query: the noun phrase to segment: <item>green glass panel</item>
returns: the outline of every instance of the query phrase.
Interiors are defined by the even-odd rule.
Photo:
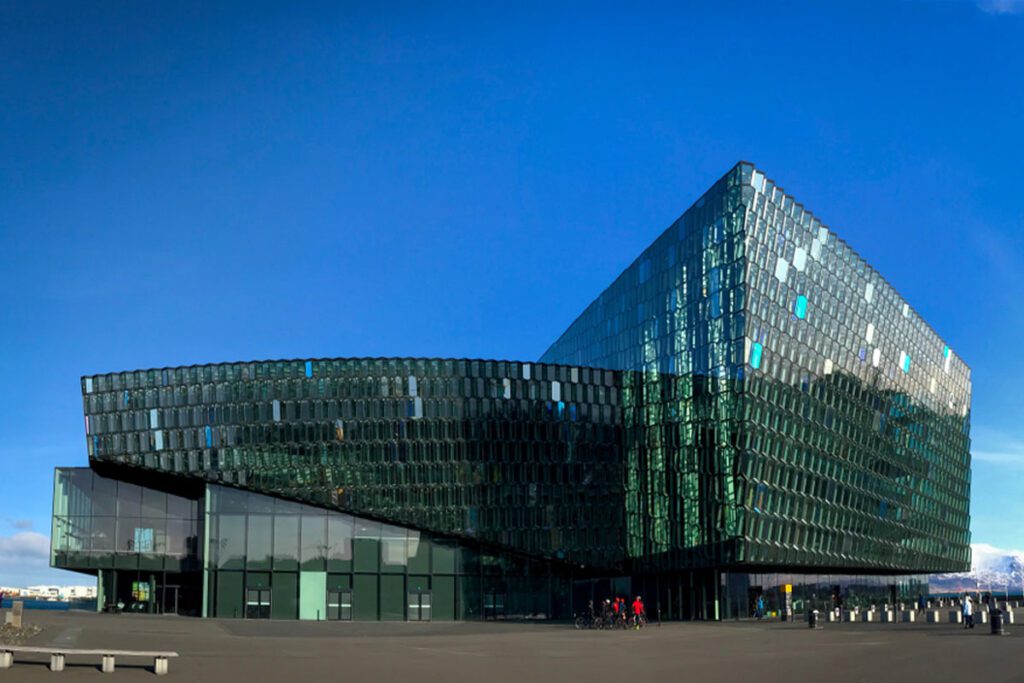
[[[272,565],[273,518],[271,515],[250,513],[248,517],[246,559],[248,570],[270,570]]]
[[[408,571],[410,574],[415,573],[430,573],[431,544],[429,538],[424,534],[414,531],[410,531],[408,538]]]
[[[327,590],[333,591],[348,590],[352,588],[352,576],[348,574],[327,574]]]
[[[432,552],[433,572],[435,575],[440,574],[454,574],[456,569],[456,562],[457,548],[453,542],[437,539],[431,543]]]
[[[243,598],[243,572],[219,571],[216,574],[216,617],[221,618],[240,618],[244,617]]]
[[[381,554],[380,539],[380,523],[363,520],[357,520],[355,524],[354,557],[354,567],[356,572],[376,572],[380,570],[380,558]]]
[[[406,598],[405,587],[405,576],[382,574],[380,578],[380,620],[400,621],[405,619],[405,602]]]
[[[432,579],[432,606],[433,612],[432,619],[440,621],[449,621],[455,619],[455,576],[435,576]]]
[[[353,578],[353,620],[378,620],[378,574],[356,574]]]
[[[327,522],[326,511],[313,508],[304,505],[301,524],[301,566],[304,571],[324,571],[326,567],[327,535]]]
[[[273,566],[275,571],[280,570],[286,571],[298,569],[300,521],[299,515],[274,515],[274,530],[273,545],[274,551]]]
[[[298,574],[293,572],[279,572],[275,571],[272,576],[271,616],[275,619],[296,619],[298,615]]]

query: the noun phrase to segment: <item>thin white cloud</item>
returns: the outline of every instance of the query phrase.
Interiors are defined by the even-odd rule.
[[[984,12],[992,14],[1019,14],[1024,13],[1024,0],[978,0],[977,5]]]
[[[1024,469],[1024,440],[991,430],[983,428],[973,429],[971,454],[973,462],[982,462],[997,466],[1015,469]]]
[[[33,522],[31,520],[23,519],[17,519],[12,522],[12,526],[16,529],[26,531],[32,530],[33,526]]]

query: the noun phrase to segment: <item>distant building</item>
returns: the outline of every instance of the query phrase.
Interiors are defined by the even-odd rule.
[[[30,599],[59,600],[67,601],[72,600],[93,599],[97,598],[97,589],[96,585],[88,586],[72,586],[38,585],[25,588],[19,587],[8,587],[0,586],[0,594],[9,597],[21,597]]]
[[[969,569],[970,369],[890,285],[825,225],[750,164],[738,163],[630,265],[535,362],[420,358],[351,358],[242,362],[89,375],[81,378],[89,467],[57,470],[52,565],[98,576],[99,603],[123,602],[128,608],[222,617],[393,620],[568,617],[592,599],[639,594],[665,619],[715,619],[746,615],[759,594],[771,609],[798,608],[810,601],[880,602],[927,592],[927,574]],[[557,255],[533,254],[556,264]]]

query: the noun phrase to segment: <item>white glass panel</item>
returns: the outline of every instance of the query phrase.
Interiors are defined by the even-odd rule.
[[[775,269],[775,276],[779,281],[785,282],[788,274],[789,263],[784,258],[778,257]]]
[[[805,269],[807,257],[807,251],[801,247],[796,249],[794,254],[793,265],[796,269],[796,270],[801,272]]]

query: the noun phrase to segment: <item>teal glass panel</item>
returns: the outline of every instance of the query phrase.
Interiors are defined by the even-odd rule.
[[[299,590],[300,599],[299,608],[299,618],[303,620],[322,620],[326,618],[327,591],[327,572],[313,571],[301,571]]]
[[[805,295],[798,295],[794,307],[794,315],[799,319],[805,319],[806,317],[808,301]]]
[[[759,369],[761,365],[763,347],[761,343],[757,342],[752,344],[750,362],[751,367],[755,369]]]

